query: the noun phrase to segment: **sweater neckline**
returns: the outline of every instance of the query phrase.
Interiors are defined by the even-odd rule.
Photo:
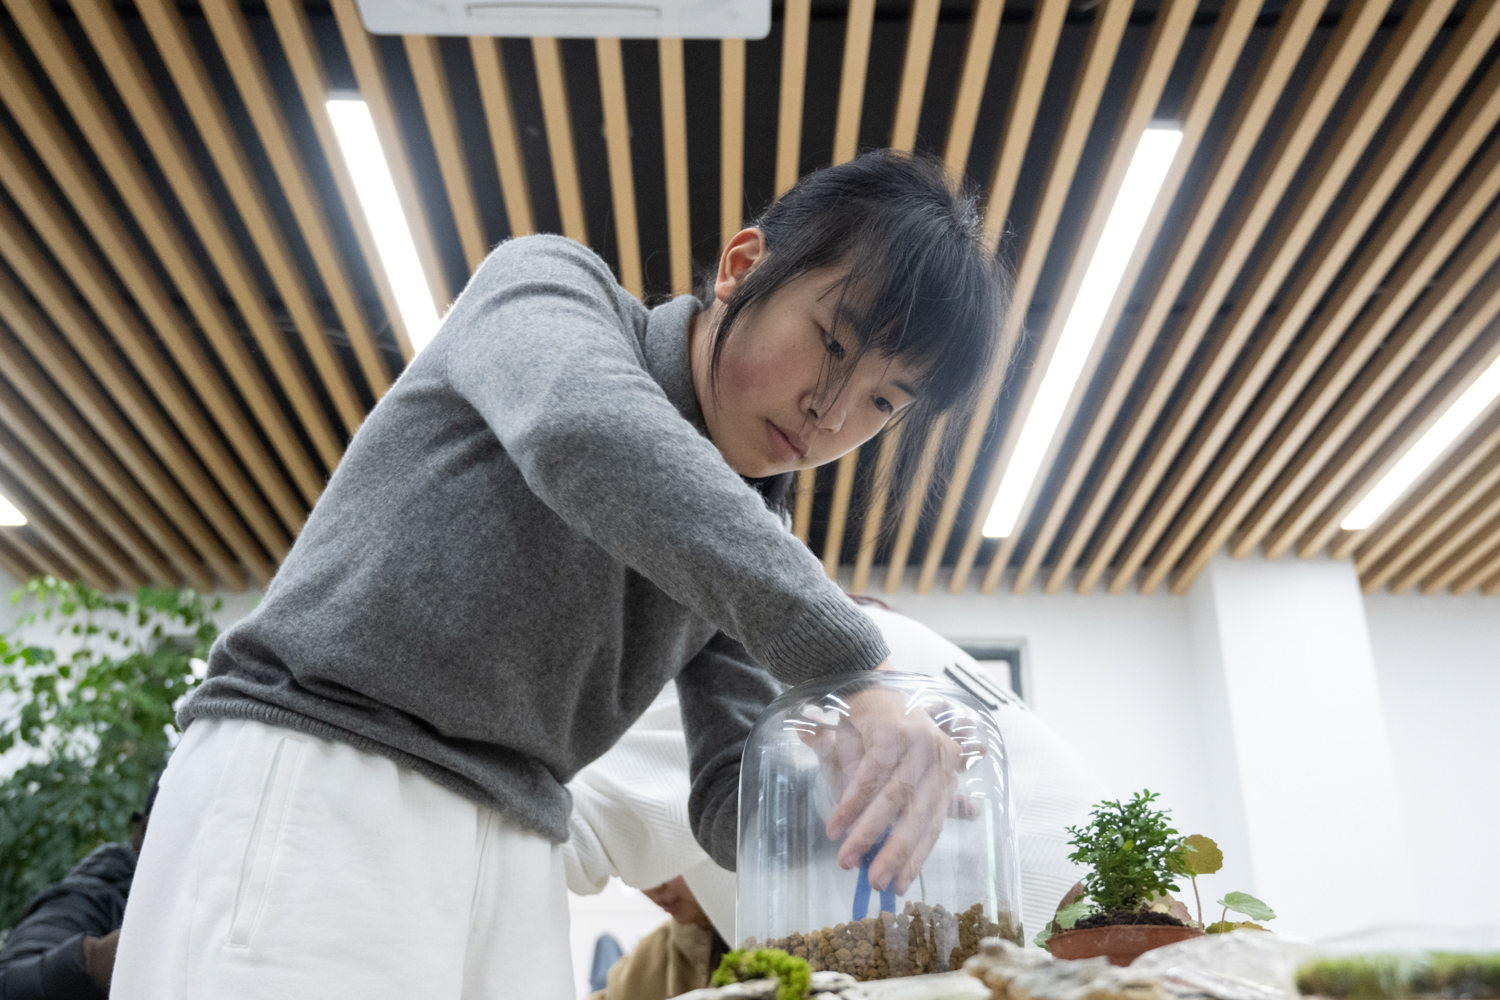
[[[649,311],[643,346],[647,370],[681,414],[707,437],[707,429],[693,383],[689,354],[689,324],[701,306],[695,296],[682,295]]]

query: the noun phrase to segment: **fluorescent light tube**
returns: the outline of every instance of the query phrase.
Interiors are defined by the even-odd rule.
[[[1001,538],[1010,536],[1091,349],[1182,138],[1179,129],[1151,128],[1143,133],[1029,413],[983,529],[984,537]]]
[[[363,99],[329,99],[327,106],[341,149],[375,242],[380,259],[414,350],[419,351],[431,340],[437,329],[439,318],[384,155],[367,106]]]
[[[0,494],[0,526],[11,527],[23,526],[28,523],[26,517],[6,498]]]
[[[1353,531],[1365,529],[1373,524],[1446,449],[1500,394],[1500,360],[1497,360],[1471,385],[1391,469],[1341,523],[1343,529]]]

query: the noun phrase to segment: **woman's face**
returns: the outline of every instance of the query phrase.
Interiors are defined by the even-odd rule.
[[[717,382],[710,376],[710,333],[716,314],[766,251],[761,231],[749,228],[736,235],[722,255],[715,290],[715,310],[697,315],[691,331],[691,354],[695,388],[711,438],[732,468],[744,476],[759,478],[828,464],[869,440],[895,415],[914,401],[915,373],[899,362],[865,353],[833,399],[820,392],[820,379],[858,346],[852,327],[837,316],[839,271],[830,268],[809,273],[781,288],[741,316],[721,355]]]

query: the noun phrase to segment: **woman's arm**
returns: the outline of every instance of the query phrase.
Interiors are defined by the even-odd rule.
[[[774,680],[750,658],[743,646],[724,635],[717,636],[676,678],[687,746],[691,783],[687,809],[696,840],[718,865],[731,871],[736,869],[740,768],[745,742],[758,717],[781,690]]]
[[[789,682],[876,666],[887,654],[881,635],[826,576],[818,560],[792,536],[655,381],[631,326],[640,320],[602,261],[580,245],[559,237],[534,237],[501,245],[480,268],[448,316],[437,337],[413,365],[412,376],[440,367],[442,378],[483,416],[536,495],[567,524],[649,579],[678,601],[738,640],[778,678]]]

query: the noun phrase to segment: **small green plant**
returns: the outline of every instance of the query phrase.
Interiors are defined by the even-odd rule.
[[[712,986],[719,987],[754,979],[777,978],[777,1000],[803,1000],[811,986],[811,970],[807,961],[777,949],[736,949],[725,954],[711,981]]]
[[[1231,892],[1215,902],[1224,908],[1220,921],[1210,925],[1204,925],[1201,898],[1196,880],[1197,876],[1217,873],[1223,866],[1223,853],[1211,838],[1195,834],[1184,839],[1183,863],[1192,882],[1198,914],[1198,925],[1208,933],[1225,933],[1238,929],[1264,930],[1255,920],[1271,920],[1276,918],[1275,911],[1252,895],[1241,892]],[[1250,917],[1251,921],[1229,922],[1226,915],[1231,910]]]
[[[29,597],[38,607],[19,626],[32,636],[45,624],[56,624],[56,643],[24,642],[14,633],[0,636],[0,697],[9,702],[7,715],[0,719],[0,754],[22,744],[30,748],[29,760],[0,783],[0,927],[8,927],[27,902],[44,887],[62,878],[77,861],[99,844],[129,837],[131,814],[140,808],[150,784],[161,770],[175,734],[174,705],[197,683],[190,661],[205,656],[218,631],[211,617],[220,605],[190,590],[142,589],[129,600],[112,599],[83,584],[36,577],[14,596],[13,603]]]
[[[1095,914],[1112,914],[1150,908],[1170,913],[1174,907],[1178,918],[1211,934],[1239,929],[1266,930],[1255,922],[1228,922],[1227,913],[1232,910],[1256,920],[1272,920],[1277,915],[1266,904],[1246,893],[1232,891],[1216,902],[1224,908],[1219,922],[1205,926],[1197,877],[1220,871],[1224,854],[1213,840],[1200,834],[1181,838],[1169,824],[1167,811],[1151,808],[1158,795],[1143,789],[1127,802],[1105,801],[1094,807],[1089,825],[1068,828],[1075,851],[1068,858],[1089,867],[1089,872],[1068,899],[1034,941],[1043,948],[1055,932],[1074,929],[1079,921]],[[1199,912],[1195,922],[1169,893],[1178,889],[1177,879],[1185,874],[1191,880]]]
[[[1137,909],[1156,893],[1179,889],[1175,879],[1187,873],[1183,860],[1183,840],[1168,823],[1168,812],[1150,807],[1159,796],[1144,789],[1127,802],[1103,801],[1092,810],[1092,821],[1084,827],[1068,827],[1075,850],[1068,858],[1091,869],[1083,881],[1085,893],[1099,912],[1112,913]]]

